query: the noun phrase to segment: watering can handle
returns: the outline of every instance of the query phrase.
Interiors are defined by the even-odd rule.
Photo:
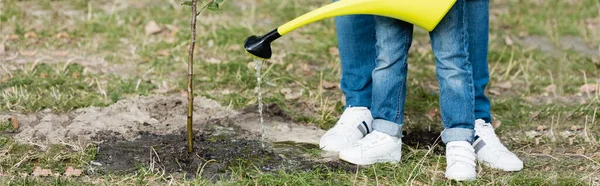
[[[338,16],[358,14],[365,14],[389,17],[405,21],[421,27],[429,31],[433,30],[454,4],[457,0],[341,0],[314,10],[292,20],[280,26],[276,29],[263,36],[251,36],[246,39],[245,44],[246,51],[258,57],[267,59],[271,57],[271,50],[270,43],[280,37],[300,27],[326,18]]]
[[[291,31],[310,23],[318,21],[326,18],[345,15],[360,14],[368,14],[389,17],[405,21],[421,27],[431,32],[454,4],[457,0],[343,0],[335,2],[314,10],[284,24],[277,28],[279,35],[285,35]]]

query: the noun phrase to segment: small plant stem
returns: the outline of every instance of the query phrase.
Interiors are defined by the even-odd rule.
[[[193,55],[196,39],[196,19],[198,14],[197,11],[197,0],[192,0],[192,7],[191,5],[192,10],[191,31],[191,42],[189,47],[188,64],[188,89],[187,93],[188,99],[188,105],[187,124],[188,146],[187,148],[188,152],[193,152],[193,130],[192,126],[193,118],[193,90],[192,86],[193,74]]]

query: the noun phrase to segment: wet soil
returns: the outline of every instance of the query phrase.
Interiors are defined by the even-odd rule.
[[[147,167],[168,173],[184,173],[191,177],[199,175],[205,178],[217,180],[224,177],[228,177],[233,169],[238,168],[249,169],[257,171],[268,172],[279,170],[302,170],[325,169],[335,171],[355,171],[355,166],[338,160],[322,162],[307,156],[306,149],[319,148],[312,144],[282,143],[272,144],[263,149],[259,140],[248,138],[240,138],[233,129],[225,129],[231,132],[226,132],[215,130],[198,131],[194,139],[194,152],[187,153],[187,139],[184,133],[176,134],[158,135],[141,131],[139,138],[132,141],[116,138],[114,134],[107,134],[97,138],[103,142],[98,145],[98,151],[95,161],[101,164],[98,170],[118,174],[135,172],[141,167]]]
[[[416,129],[407,130],[403,131],[403,135],[402,139],[403,145],[408,146],[412,148],[419,149],[428,149],[433,147],[433,154],[444,155],[445,153],[445,144],[441,140],[441,136],[440,138],[441,131],[435,130]]]

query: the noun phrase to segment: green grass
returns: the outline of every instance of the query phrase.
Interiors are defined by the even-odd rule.
[[[0,109],[27,112],[33,112],[48,108],[55,111],[62,112],[78,108],[92,106],[105,106],[115,102],[127,95],[147,95],[155,86],[146,80],[127,78],[122,78],[113,75],[99,76],[84,74],[82,65],[74,64],[70,64],[61,69],[58,65],[54,67],[46,64],[38,64],[30,70],[21,70],[14,72],[0,85],[0,89],[5,90],[2,94],[3,100]]]
[[[189,8],[175,7],[166,1],[78,1],[28,1],[4,0],[0,4],[0,42],[6,46],[6,54],[1,54],[2,61],[16,54],[25,62],[0,61],[0,112],[34,113],[46,109],[61,113],[88,106],[106,106],[129,96],[171,93],[186,90],[186,66],[189,37]],[[468,185],[498,184],[507,185],[589,185],[600,159],[596,156],[571,161],[561,150],[586,149],[587,155],[597,152],[600,135],[600,92],[582,93],[579,89],[582,85],[597,83],[600,78],[600,65],[598,59],[556,46],[555,54],[519,44],[519,37],[538,36],[557,46],[561,37],[572,36],[580,38],[591,48],[600,46],[600,33],[585,22],[599,17],[600,5],[596,0],[507,1],[491,1],[491,35],[489,56],[490,74],[489,89],[494,119],[503,124],[497,131],[506,143],[526,160],[526,169],[518,173],[505,173],[484,168],[477,182],[464,183]],[[195,94],[208,97],[233,108],[255,107],[257,102],[255,69],[248,64],[253,60],[240,46],[248,35],[266,33],[279,25],[327,2],[323,1],[273,0],[258,2],[244,1],[225,1],[220,12],[203,12],[199,17],[197,48],[195,52]],[[325,90],[320,82],[338,82],[340,75],[339,56],[328,51],[337,44],[333,19],[327,19],[299,29],[273,43],[274,57],[266,62],[263,68],[263,95],[265,104],[277,104],[295,121],[318,126],[325,129],[332,127],[343,109],[342,92],[338,89]],[[209,184],[205,179],[168,179],[158,171],[142,167],[137,173],[129,175],[101,175],[91,174],[81,178],[19,178],[17,173],[30,173],[35,165],[61,172],[66,165],[85,169],[96,153],[92,146],[76,150],[66,145],[52,145],[42,151],[40,146],[15,143],[8,132],[12,126],[6,120],[0,122],[0,161],[0,172],[11,179],[0,178],[1,185],[68,185],[92,183],[105,184],[140,184],[161,185],[171,182],[178,184]],[[402,164],[396,165],[382,164],[359,168],[358,172],[338,172],[328,170],[261,172],[249,167],[234,167],[232,177],[219,183],[233,185],[358,185],[379,183],[387,185],[421,184],[436,185],[456,184],[443,179],[444,156],[428,154],[426,149],[411,149],[407,147],[403,152]],[[439,107],[433,56],[429,50],[419,53],[416,48],[427,45],[428,35],[421,29],[416,29],[414,38],[422,44],[411,49],[405,126],[410,130],[431,129],[441,130],[439,118],[429,119],[426,113]],[[587,127],[588,136],[595,137],[596,141],[586,142],[579,136],[573,145],[568,145],[568,139],[558,136],[561,132],[569,130],[572,126]],[[540,145],[524,134],[541,125],[551,127],[558,137],[554,143],[549,136],[542,137]],[[96,58],[105,60],[108,66],[128,68],[127,72],[105,72],[93,63]],[[46,62],[48,51],[70,51],[70,55],[56,62]],[[149,21],[156,21],[164,30],[159,34],[147,35],[143,29]],[[298,99],[285,99],[283,88],[304,92]],[[549,150],[559,161],[540,155]],[[35,32],[38,38],[25,39],[26,32]],[[70,35],[67,39],[55,38],[61,31]],[[504,39],[509,35],[516,42],[508,46]],[[69,63],[78,57],[84,58],[83,63]],[[39,51],[33,56],[21,55],[28,51]],[[10,36],[17,36],[17,40],[3,40]],[[158,53],[167,50],[167,55]]]

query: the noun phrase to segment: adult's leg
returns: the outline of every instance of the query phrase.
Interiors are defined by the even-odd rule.
[[[357,141],[361,139],[372,130],[371,125],[373,119],[369,110],[371,106],[372,86],[372,82],[371,73],[375,65],[376,52],[375,49],[375,34],[373,16],[367,15],[351,15],[351,16],[336,17],[336,23],[342,71],[341,84],[341,88],[346,97],[346,107],[343,114],[333,128],[327,131],[321,138],[319,143],[321,148],[328,151],[339,151],[346,148]]]
[[[401,131],[403,115],[404,100],[406,92],[406,87],[405,83],[406,79],[408,50],[412,40],[412,35],[413,25],[402,21],[390,18],[375,16],[377,45],[376,49],[378,54],[376,66],[372,73],[373,80],[372,105],[371,110],[374,118],[373,123],[373,132],[369,133],[362,139],[348,148],[341,150],[339,154],[340,159],[356,164],[365,165],[381,162],[399,162],[401,158]]]
[[[340,54],[342,74],[341,79],[341,88],[346,97],[346,107],[371,107],[372,89],[372,78],[371,73],[375,65],[376,54],[375,47],[375,39],[374,16],[368,15],[350,15],[348,16],[341,16],[335,18],[338,41],[338,46]]]
[[[469,39],[469,58],[473,67],[473,74],[475,98],[475,103],[474,114],[477,119],[475,123],[475,140],[472,144],[477,154],[477,159],[485,165],[506,171],[518,171],[523,169],[523,162],[513,153],[508,150],[500,141],[496,135],[491,124],[492,120],[490,112],[491,105],[489,100],[485,94],[485,88],[489,80],[488,63],[488,43],[489,21],[489,0],[467,0],[467,15]]]
[[[488,58],[488,46],[489,24],[489,0],[467,0],[466,5],[467,23],[468,21],[467,31],[469,35],[469,45],[468,49],[469,55],[469,61],[471,62],[473,69],[472,73],[473,77],[475,100],[474,114],[476,119],[482,119],[487,123],[491,123],[492,118],[490,112],[491,106],[490,101],[485,94],[485,88],[489,81]]]

